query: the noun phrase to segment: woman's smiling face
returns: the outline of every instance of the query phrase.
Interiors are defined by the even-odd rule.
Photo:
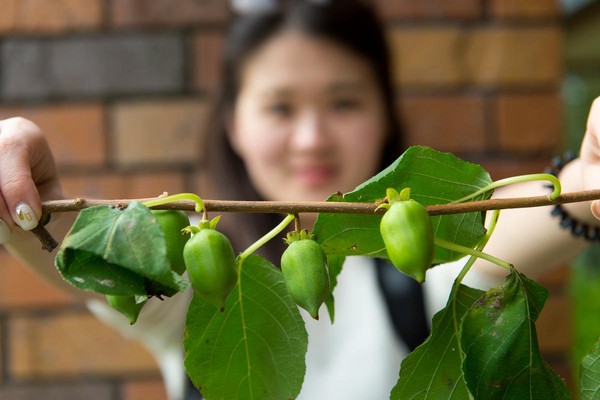
[[[383,100],[368,62],[337,44],[292,31],[285,31],[271,38],[251,56],[241,70],[241,85],[230,125],[230,139],[235,150],[243,160],[251,180],[260,195],[267,200],[323,200],[333,193],[348,191],[377,172],[387,131]]]

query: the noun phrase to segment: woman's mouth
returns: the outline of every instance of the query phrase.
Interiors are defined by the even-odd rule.
[[[321,186],[329,183],[333,180],[336,175],[336,169],[331,166],[308,166],[306,167],[296,168],[295,171],[296,178],[305,185],[310,186]]]

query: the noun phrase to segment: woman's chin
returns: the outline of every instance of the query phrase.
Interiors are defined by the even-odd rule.
[[[319,188],[321,189],[306,190],[302,196],[296,199],[304,201],[313,201],[317,202],[320,201],[324,201],[332,195],[338,192],[338,189],[328,188]]]
[[[341,189],[340,185],[336,182],[332,182],[321,184],[308,184],[305,182],[296,181],[293,185],[289,185],[285,188],[281,187],[276,198],[280,200],[289,201],[311,201],[313,202],[324,201],[332,195],[339,192]]]

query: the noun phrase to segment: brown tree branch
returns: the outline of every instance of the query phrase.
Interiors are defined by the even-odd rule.
[[[206,209],[210,212],[278,213],[288,213],[292,214],[314,212],[360,214],[383,214],[385,210],[375,210],[380,203],[375,202],[369,203],[334,202],[260,201],[203,200]],[[547,196],[495,199],[449,204],[430,205],[426,207],[430,215],[439,215],[486,211],[497,209],[520,208],[525,208],[587,201],[600,199],[600,189],[561,194],[556,201],[551,201]],[[43,210],[49,213],[60,212],[72,212],[95,206],[106,205],[117,207],[126,207],[130,202],[135,200],[143,202],[152,198],[140,199],[100,200],[77,198],[68,200],[55,200],[42,203]],[[177,201],[154,207],[158,209],[177,209],[187,211],[193,211],[196,204],[191,201]]]
[[[276,213],[289,214],[295,214],[315,212],[322,213],[374,214],[382,214],[386,211],[382,209],[377,210],[380,202],[365,203],[333,202],[256,201],[203,200],[205,209],[210,212]],[[526,208],[587,201],[600,199],[600,189],[561,194],[555,201],[551,201],[548,196],[541,196],[514,198],[504,198],[449,204],[430,205],[426,207],[431,216],[472,212],[480,212],[498,209]],[[151,199],[96,200],[92,199],[76,198],[77,199],[46,201],[42,204],[43,212],[50,214],[57,212],[76,212],[90,207],[102,205],[124,208],[131,202],[135,200],[143,202]],[[155,207],[157,209],[176,209],[186,211],[194,211],[195,203],[191,201],[177,201]],[[56,243],[51,242],[52,238],[43,227],[37,228],[36,235],[40,240],[45,248],[50,251],[56,247]]]

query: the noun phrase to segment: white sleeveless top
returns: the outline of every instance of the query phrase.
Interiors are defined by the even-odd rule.
[[[379,288],[374,260],[363,257],[350,257],[346,260],[335,290],[335,321],[332,325],[325,305],[320,310],[318,322],[301,309],[309,337],[308,353],[306,357],[307,369],[299,400],[326,399],[330,400],[367,399],[389,399],[390,391],[398,380],[400,363],[409,351],[405,344],[399,340],[391,322],[383,294]]]

